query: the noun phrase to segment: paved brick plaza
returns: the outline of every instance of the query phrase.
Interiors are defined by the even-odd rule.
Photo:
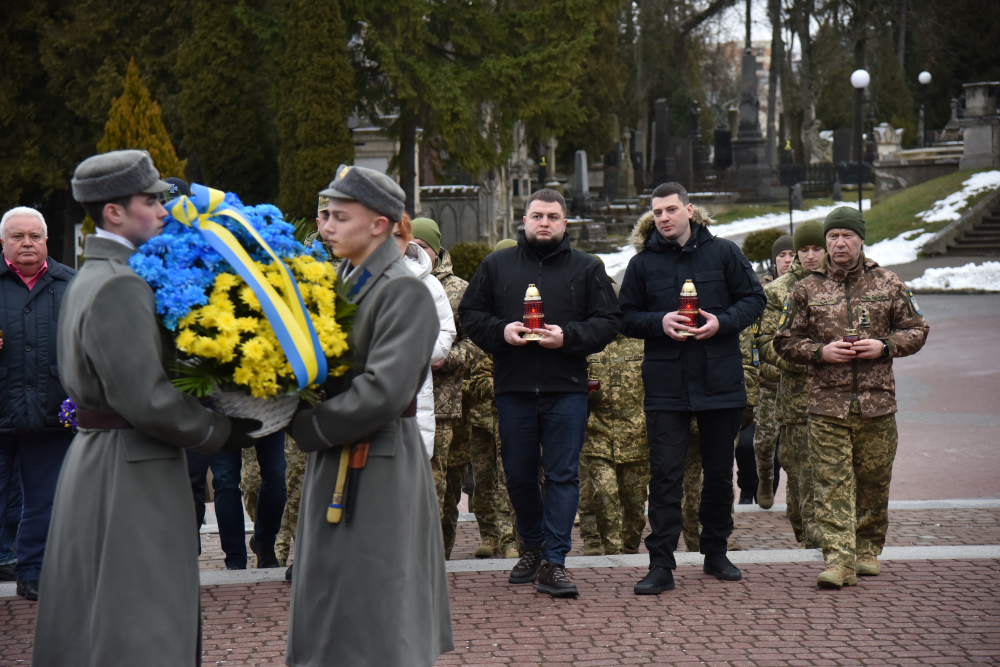
[[[886,561],[881,577],[861,580],[857,587],[836,591],[818,590],[814,584],[818,564],[744,564],[745,580],[731,584],[703,575],[696,565],[677,568],[678,590],[644,598],[633,596],[630,588],[643,571],[635,568],[571,569],[571,574],[582,591],[576,600],[556,600],[534,592],[532,586],[509,586],[504,572],[449,574],[456,652],[442,656],[438,665],[659,665],[693,663],[712,665],[806,665],[917,664],[992,665],[1000,662],[1000,562],[994,560]],[[205,665],[283,665],[289,585],[276,583],[203,587]],[[35,605],[20,599],[0,600],[0,664],[26,664],[30,661]]]

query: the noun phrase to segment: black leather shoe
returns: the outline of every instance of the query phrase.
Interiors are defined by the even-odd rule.
[[[267,549],[258,544],[254,536],[252,536],[249,543],[250,546],[257,559],[257,569],[277,568],[280,566],[274,551],[273,546]]]
[[[578,589],[569,578],[563,564],[543,561],[538,575],[536,587],[537,592],[545,593],[555,597],[571,597],[579,595]]]
[[[27,580],[29,581],[17,582],[16,585],[16,595],[25,597],[29,601],[38,601],[39,585],[39,580]]]
[[[634,594],[639,595],[654,595],[669,590],[673,590],[675,586],[672,570],[666,567],[651,565],[647,574],[643,579],[634,586]]]
[[[289,582],[293,581],[292,580],[293,572],[293,564],[290,564],[286,570],[285,575],[285,580]]]
[[[525,549],[523,554],[510,573],[508,581],[512,584],[529,584],[534,582],[539,573],[541,566],[540,550],[536,549]]]
[[[15,577],[14,572],[15,563],[10,563],[8,564],[0,565],[0,581],[15,581]]]
[[[725,554],[715,553],[717,554],[706,554],[703,569],[704,573],[714,576],[720,580],[733,581],[741,580],[742,576],[741,571],[732,564]]]

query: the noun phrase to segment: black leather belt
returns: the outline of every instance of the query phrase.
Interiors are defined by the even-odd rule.
[[[85,410],[78,408],[76,414],[77,424],[78,428],[101,430],[128,429],[135,427],[118,413],[113,411],[95,411]]]

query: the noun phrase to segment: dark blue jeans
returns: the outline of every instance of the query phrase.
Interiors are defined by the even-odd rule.
[[[63,460],[74,436],[71,430],[20,434],[5,434],[0,437],[0,517],[6,517],[11,500],[18,496],[11,490],[19,484],[23,500],[23,506],[17,538],[15,577],[20,582],[39,579],[44,556],[55,491]],[[19,459],[19,475],[13,473],[15,458]],[[5,529],[0,537],[0,544],[7,541]]]
[[[572,530],[579,499],[578,464],[585,437],[587,417],[586,393],[505,393],[496,396],[501,452],[510,502],[516,513],[518,529],[527,548],[544,548],[542,558],[552,563],[564,564],[566,555],[571,548]],[[545,474],[545,495],[543,500],[539,485],[538,472],[540,459]]]
[[[244,569],[247,564],[247,557],[242,497],[239,487],[242,467],[242,457],[239,451],[220,451],[208,456],[188,451],[188,466],[195,501],[197,525],[199,529],[204,520],[206,475],[208,468],[212,468],[216,515],[218,523],[221,545],[226,556],[225,562],[228,569]],[[284,432],[280,431],[259,439],[255,448],[261,472],[261,485],[258,494],[256,523],[254,533],[256,543],[272,549],[280,525],[286,499],[285,477],[286,463],[284,455]]]
[[[14,549],[22,513],[22,496],[20,482],[19,457],[16,453],[9,474],[18,483],[11,483],[7,486],[6,497],[6,513],[0,517],[0,565],[6,565],[15,563],[16,557]],[[0,483],[0,489],[4,489],[4,485]]]

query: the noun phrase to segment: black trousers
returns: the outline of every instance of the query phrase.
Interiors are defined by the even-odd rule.
[[[699,411],[646,411],[647,431],[650,449],[651,480],[649,487],[649,518],[652,532],[644,540],[650,554],[650,565],[676,569],[674,554],[682,528],[682,483],[692,414],[697,418],[704,477],[699,517],[702,527],[700,550],[702,554],[727,553],[727,539],[733,530],[732,507],[734,502],[733,483],[734,443],[741,422],[742,408]]]

